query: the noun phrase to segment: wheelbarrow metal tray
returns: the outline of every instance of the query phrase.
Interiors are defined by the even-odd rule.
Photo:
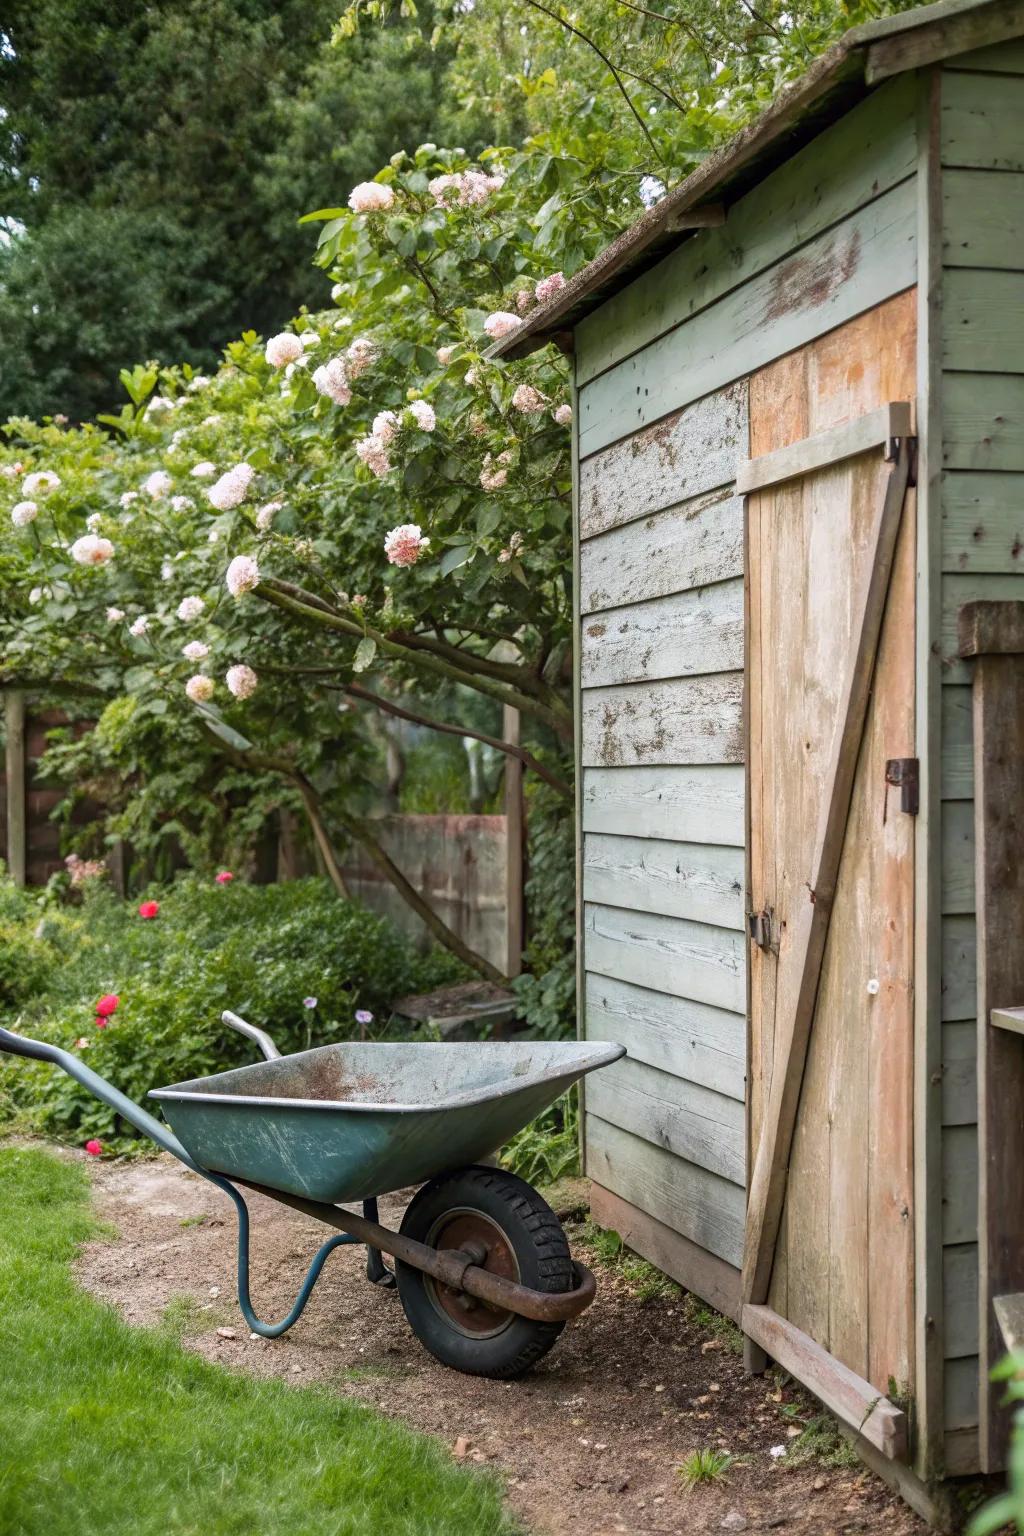
[[[494,1151],[558,1097],[575,1079],[624,1055],[618,1044],[573,1042],[345,1043],[328,1046],[151,1091],[179,1139],[196,1163],[217,1172],[324,1203],[334,1204],[383,1194],[471,1164]]]

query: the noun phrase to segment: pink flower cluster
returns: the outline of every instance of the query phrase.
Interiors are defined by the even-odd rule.
[[[508,472],[507,466],[512,456],[510,451],[506,450],[494,461],[490,453],[486,453],[479,478],[480,485],[485,491],[490,492],[500,490],[507,484]]]
[[[256,587],[259,582],[259,570],[256,560],[249,556],[241,555],[233,558],[228,567],[225,579],[229,592],[236,598]]]
[[[371,434],[355,442],[355,451],[361,462],[378,478],[382,478],[390,471],[391,465],[386,443],[380,438]]]
[[[375,182],[365,182],[359,184],[352,189],[348,199],[349,207],[357,213],[376,213],[386,211],[394,205],[395,195],[391,186]]]
[[[72,853],[65,858],[65,864],[72,887],[79,887],[85,884],[88,880],[100,878],[106,874],[107,867],[103,859],[89,860],[83,860],[79,855]]]
[[[106,564],[114,554],[114,546],[110,541],[94,534],[86,534],[71,544],[70,554],[77,563],[88,566]]]
[[[509,334],[520,326],[521,322],[519,316],[506,311],[496,311],[487,316],[484,323],[484,329],[487,335],[493,339],[499,339]]]
[[[400,566],[413,566],[419,559],[421,554],[430,544],[429,538],[423,536],[419,525],[409,524],[399,526],[388,532],[384,541],[384,548],[388,561],[392,564]]]
[[[345,359],[341,357],[334,357],[313,372],[312,381],[318,393],[329,398],[341,406],[347,406],[351,400],[352,392],[348,381],[349,377]]]
[[[451,206],[456,204],[462,207],[481,206],[490,196],[504,185],[505,178],[500,175],[488,175],[478,170],[470,170],[461,173],[447,174],[432,178],[427,187],[438,206]]]
[[[255,473],[251,465],[243,461],[224,473],[207,492],[208,499],[213,507],[219,511],[229,511],[240,505],[247,495]]]
[[[515,390],[512,397],[512,404],[514,408],[524,414],[535,414],[543,411],[545,404],[545,397],[532,385],[524,383],[519,385]]]
[[[284,332],[271,337],[266,344],[265,357],[268,364],[275,368],[282,368],[296,361],[303,353],[302,343],[294,333]]]
[[[228,669],[225,680],[229,692],[236,698],[244,700],[250,697],[258,687],[258,676],[252,668],[245,664],[235,664]]]

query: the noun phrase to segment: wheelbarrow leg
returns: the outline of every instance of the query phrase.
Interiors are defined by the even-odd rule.
[[[368,1247],[366,1272],[368,1281],[386,1288],[394,1288],[396,1284],[395,1275],[385,1264],[380,1250],[372,1247]],[[368,1221],[379,1222],[377,1198],[372,1198],[363,1201],[363,1217]]]

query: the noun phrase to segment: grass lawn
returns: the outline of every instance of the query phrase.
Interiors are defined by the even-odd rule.
[[[510,1536],[518,1529],[504,1512],[497,1480],[455,1465],[443,1448],[343,1398],[234,1375],[181,1351],[170,1332],[131,1329],[110,1309],[79,1289],[69,1269],[78,1244],[95,1230],[84,1171],[40,1150],[0,1150],[0,1536],[265,1536],[433,1536]]]

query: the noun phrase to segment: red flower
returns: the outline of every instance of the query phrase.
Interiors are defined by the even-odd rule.
[[[225,870],[218,873],[215,878],[216,883],[223,885],[230,883],[234,878],[233,873]]]
[[[85,1150],[91,1156],[97,1157],[101,1155],[103,1151],[102,1143],[99,1140],[91,1139],[85,1143]]]
[[[160,909],[160,904],[155,901],[145,901],[139,905],[138,911],[140,916],[144,919],[152,919],[156,917]]]
[[[115,1013],[119,1005],[119,996],[114,994],[104,994],[96,1004],[96,1013],[98,1017],[108,1018]]]
[[[96,1027],[99,1029],[105,1029],[108,1023],[108,1019],[98,1014],[97,1015],[95,1021]]]

